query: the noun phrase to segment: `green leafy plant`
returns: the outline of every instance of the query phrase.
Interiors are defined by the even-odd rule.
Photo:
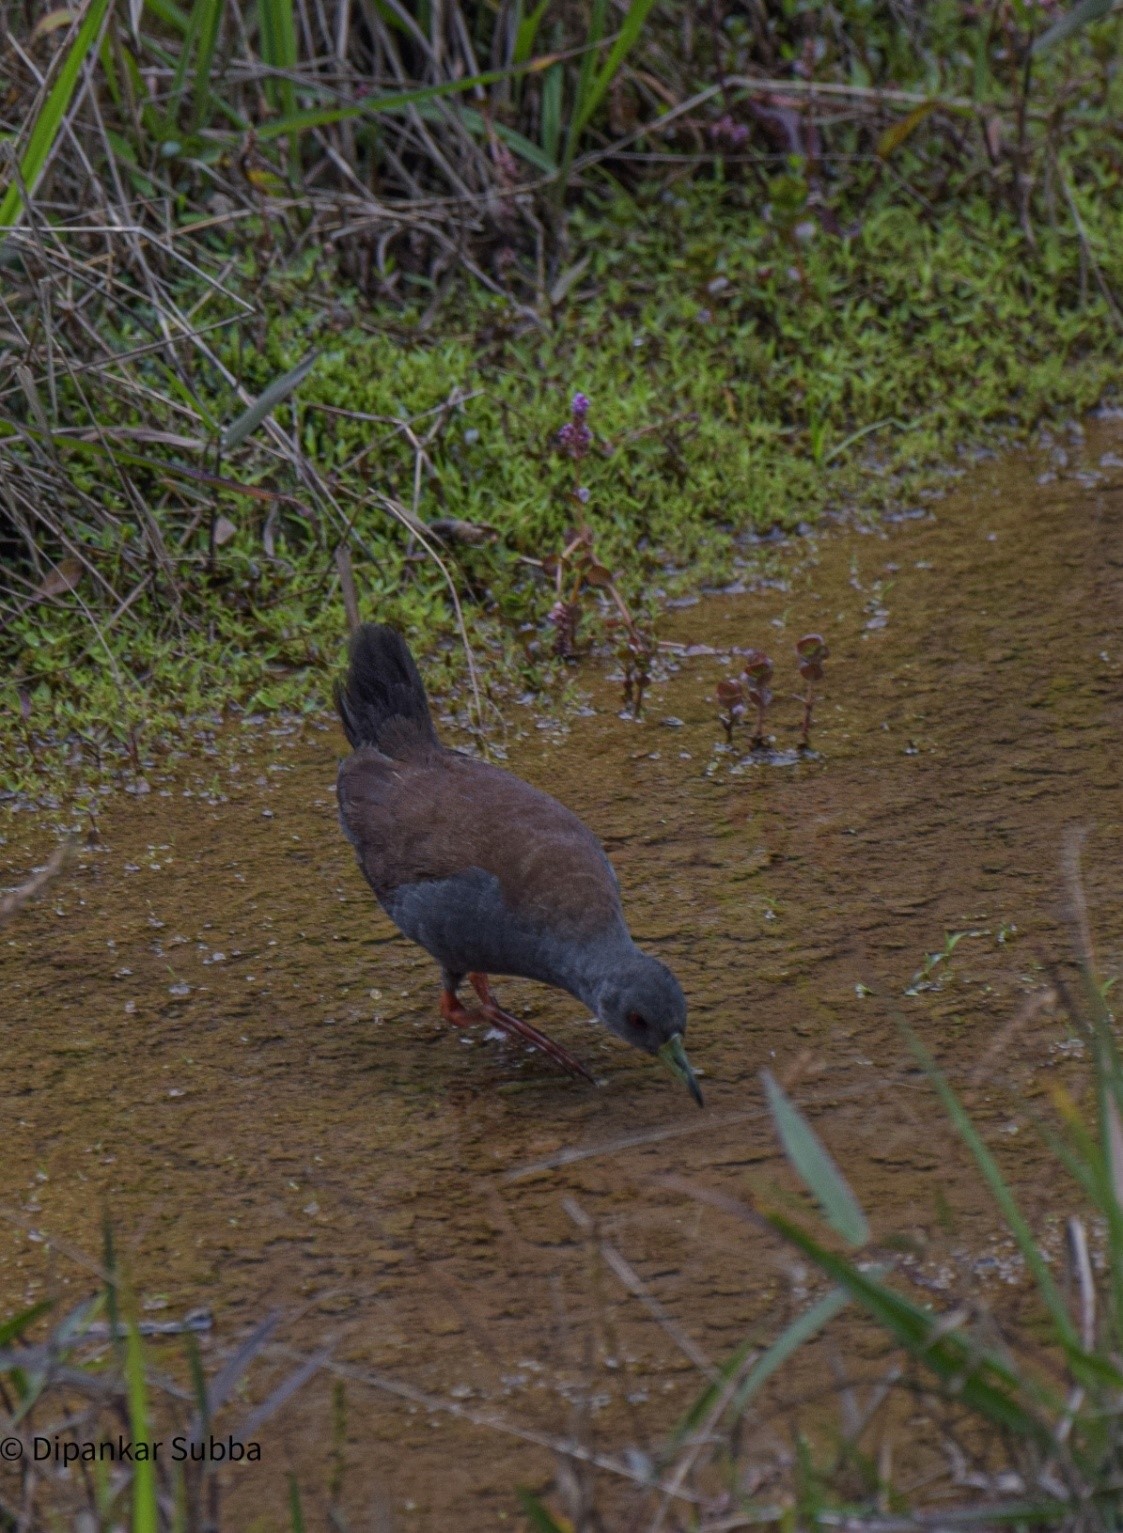
[[[25,147],[19,158],[18,173],[13,174],[0,202],[0,236],[19,222],[23,214],[25,198],[33,196],[65,120],[83,67],[94,50],[111,0],[91,0],[75,30],[73,40],[63,56],[55,78],[30,126]]]

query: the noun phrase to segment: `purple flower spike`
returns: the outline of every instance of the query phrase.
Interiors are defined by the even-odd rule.
[[[582,486],[577,489],[576,494],[579,501],[583,504],[587,503],[590,497],[590,492],[587,487]]]
[[[578,392],[572,397],[571,408],[574,419],[579,422],[583,422],[590,407],[590,399],[582,392]]]
[[[587,454],[592,442],[592,434],[583,421],[578,419],[568,422],[562,426],[557,435],[558,444],[564,454],[575,461],[582,459]]]

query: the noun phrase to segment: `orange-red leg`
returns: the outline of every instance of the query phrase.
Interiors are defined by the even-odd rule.
[[[468,979],[480,1000],[482,1016],[494,1025],[510,1035],[522,1038],[529,1042],[570,1073],[593,1083],[594,1078],[581,1062],[569,1051],[527,1022],[514,1016],[500,1007],[492,996],[488,976],[482,973],[469,973]]]
[[[459,1000],[455,991],[446,987],[442,989],[440,1001],[440,1011],[443,1018],[454,1026],[462,1027],[484,1020],[481,1013],[468,1010]]]

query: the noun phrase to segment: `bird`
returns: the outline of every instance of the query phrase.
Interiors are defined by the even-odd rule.
[[[337,709],[351,750],[338,769],[337,794],[341,825],[379,904],[399,930],[433,956],[441,975],[440,1015],[459,1028],[484,1019],[508,1034],[528,1041],[570,1073],[591,1082],[595,1078],[569,1050],[501,1007],[491,991],[490,976],[522,977],[559,988],[581,1001],[615,1036],[661,1061],[702,1106],[704,1098],[684,1048],[688,1003],[671,969],[636,945],[629,931],[614,870],[594,832],[556,799],[496,765],[442,744],[434,727],[424,683],[406,640],[393,626],[367,622],[352,634],[346,676],[334,687]],[[478,1012],[467,1009],[458,997],[466,979],[479,1000]]]

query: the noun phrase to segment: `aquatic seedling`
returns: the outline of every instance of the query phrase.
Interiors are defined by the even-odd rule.
[[[829,648],[821,635],[812,633],[800,638],[795,645],[799,663],[799,671],[806,684],[806,694],[795,699],[803,704],[804,710],[799,748],[804,751],[810,750],[810,733],[813,706],[815,699],[813,686],[824,679],[824,663],[829,656]]]
[[[554,653],[561,659],[570,660],[577,658],[577,630],[580,614],[580,596],[587,583],[600,584],[598,565],[593,554],[591,530],[583,527],[571,535],[564,548],[557,554],[549,554],[542,561],[543,572],[554,580],[556,599],[548,615],[548,621],[555,628]],[[590,572],[597,572],[589,581]]]
[[[638,721],[642,716],[644,695],[650,683],[652,666],[656,645],[652,634],[638,626],[613,584],[610,588],[610,594],[618,604],[619,618],[610,621],[610,625],[620,630],[621,640],[616,651],[623,669],[623,705]]]
[[[762,651],[754,649],[747,652],[743,673],[739,678],[723,678],[717,685],[717,699],[725,711],[717,717],[725,732],[727,745],[732,746],[735,726],[743,719],[747,704],[751,704],[757,709],[756,728],[749,744],[753,750],[767,749],[771,738],[765,734],[765,718],[767,710],[773,700],[770,684],[773,672],[773,661]]]
[[[591,529],[583,528],[573,533],[558,555],[548,555],[542,562],[543,571],[554,579],[556,598],[547,619],[555,629],[554,650],[559,659],[577,659],[577,628],[580,616],[580,599],[586,590],[602,590],[614,604],[615,614],[607,619],[606,626],[619,635],[617,654],[623,669],[623,703],[636,719],[641,718],[644,695],[649,685],[656,644],[652,634],[640,626],[617,587],[612,571],[596,558]]]
[[[737,678],[722,678],[717,685],[717,700],[725,711],[717,717],[725,732],[727,747],[732,747],[734,729],[744,716],[745,706],[744,690],[742,684]]]
[[[743,674],[747,699],[757,708],[756,728],[750,742],[751,748],[755,750],[767,749],[771,739],[765,732],[765,721],[767,710],[774,698],[770,685],[774,669],[772,660],[761,650],[753,649],[746,654]]]
[[[577,637],[581,595],[586,589],[603,590],[617,610],[606,625],[620,636],[617,651],[623,673],[623,703],[637,720],[642,714],[644,695],[650,683],[656,644],[652,634],[640,627],[616,585],[612,571],[596,559],[591,530],[582,520],[591,493],[581,482],[580,465],[592,446],[593,436],[587,420],[590,407],[589,397],[579,390],[570,401],[570,418],[555,435],[558,449],[574,466],[573,498],[577,503],[579,524],[559,554],[547,556],[541,563],[546,575],[554,577],[556,598],[548,618],[555,630],[554,651],[560,659],[571,660],[577,657]]]

